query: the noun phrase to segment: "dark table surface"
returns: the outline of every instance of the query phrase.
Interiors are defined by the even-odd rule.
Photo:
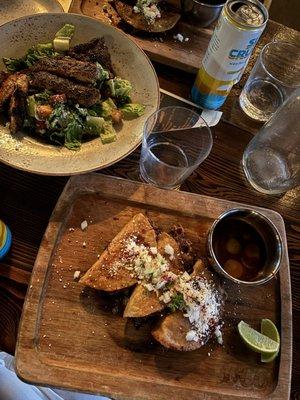
[[[214,129],[214,144],[211,154],[185,182],[180,189],[192,192],[269,208],[279,212],[283,217],[285,222],[289,252],[293,301],[293,365],[291,398],[300,400],[300,211],[299,190],[295,189],[281,196],[268,196],[255,191],[246,183],[240,164],[243,152],[247,144],[260,126],[247,121],[236,104],[239,87],[233,90],[224,108],[224,118]],[[12,169],[11,167],[0,164],[0,216],[11,228],[13,235],[13,245],[9,254],[0,263],[0,349],[14,354],[19,322],[25,296],[31,273],[41,240],[51,214],[61,192],[68,178],[40,176]],[[194,78],[189,74],[159,65],[155,65],[162,88],[187,98]],[[129,156],[111,167],[100,172],[130,179],[138,179],[139,148]]]

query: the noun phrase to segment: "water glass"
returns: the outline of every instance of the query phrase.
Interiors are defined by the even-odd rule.
[[[207,124],[201,116],[195,112],[187,108],[181,107],[165,107],[152,114],[147,120],[144,127],[140,164],[140,173],[143,180],[157,187],[168,189],[177,189],[181,184],[197,167],[209,154],[211,150],[213,141],[211,131]]]
[[[267,121],[278,108],[291,94],[296,88],[300,86],[300,46],[291,43],[275,41],[267,44],[262,50],[239,98],[240,105],[244,112],[251,118],[261,121]]]
[[[283,193],[300,185],[300,87],[291,96],[275,113],[251,141],[244,152],[242,163],[246,177],[252,186],[259,191],[264,193],[271,194]]]

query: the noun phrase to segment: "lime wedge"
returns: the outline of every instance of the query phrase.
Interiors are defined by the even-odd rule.
[[[262,334],[249,326],[248,324],[241,320],[238,325],[238,330],[241,337],[245,344],[251,349],[255,352],[270,355],[278,351],[279,347],[279,343]]]
[[[261,333],[266,336],[275,341],[280,345],[280,336],[278,331],[275,325],[271,320],[267,319],[262,319],[261,324]],[[277,356],[279,352],[279,348],[277,351],[271,354],[267,354],[263,353],[261,355],[261,362],[266,363],[272,362]]]

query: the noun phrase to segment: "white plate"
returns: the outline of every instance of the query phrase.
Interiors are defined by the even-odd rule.
[[[62,14],[38,14],[21,18],[5,24],[0,27],[0,57],[19,57],[25,54],[28,48],[38,43],[43,43],[51,41],[55,33],[67,22],[75,25],[75,34],[72,40],[72,44],[88,42],[92,38],[104,36],[105,40],[110,52],[113,66],[117,75],[129,80],[133,84],[132,100],[146,105],[145,115],[130,121],[124,121],[122,128],[118,133],[117,141],[104,146],[98,138],[83,144],[80,151],[71,151],[63,147],[59,147],[42,143],[37,140],[22,133],[12,136],[7,127],[0,125],[0,160],[14,167],[31,172],[48,175],[70,175],[84,173],[105,167],[118,161],[133,151],[140,144],[144,122],[159,106],[159,86],[155,70],[145,53],[123,32],[89,17],[75,14]],[[0,69],[4,69],[4,65],[0,63]]]

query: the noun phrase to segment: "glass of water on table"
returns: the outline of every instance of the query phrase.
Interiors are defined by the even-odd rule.
[[[182,183],[205,159],[209,154],[211,150],[213,142],[211,130],[202,117],[197,113],[190,109],[182,107],[165,107],[152,114],[145,123],[143,135],[140,163],[140,173],[143,180],[155,186],[166,189],[178,189]]]
[[[267,121],[279,107],[293,92],[296,88],[300,86],[300,46],[286,42],[275,41],[265,45],[260,54],[240,95],[239,100],[240,105],[244,112],[251,118],[261,121]]]
[[[300,185],[300,87],[291,95],[260,130],[250,142],[244,152],[242,163],[246,177],[252,186],[259,191],[268,194],[278,194],[283,193]]]

